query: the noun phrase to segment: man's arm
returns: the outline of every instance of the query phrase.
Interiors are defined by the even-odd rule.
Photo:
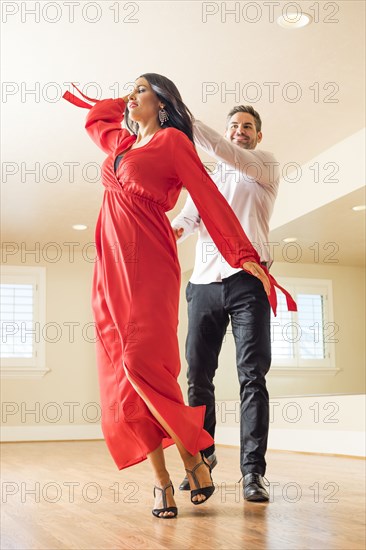
[[[199,120],[195,120],[193,126],[195,143],[210,155],[218,160],[227,164],[262,185],[273,185],[279,180],[279,164],[270,152],[243,149],[227,140],[217,132]]]
[[[171,225],[176,235],[177,242],[181,243],[189,236],[193,234],[198,228],[200,224],[201,220],[199,213],[193,201],[189,194],[183,208],[179,214],[175,217],[171,223]],[[176,231],[183,228],[183,233],[179,236],[181,234]]]

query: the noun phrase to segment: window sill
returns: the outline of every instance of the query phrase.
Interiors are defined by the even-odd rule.
[[[17,379],[21,378],[26,379],[40,379],[52,369],[40,368],[18,367],[2,367],[0,370],[0,377],[3,379]]]
[[[282,376],[302,376],[311,374],[314,375],[336,376],[342,369],[329,367],[280,367],[272,366],[269,372],[269,375]]]

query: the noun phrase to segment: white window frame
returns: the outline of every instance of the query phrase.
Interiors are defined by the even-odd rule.
[[[34,353],[32,358],[1,358],[0,374],[2,378],[42,378],[50,369],[46,368],[45,359],[45,342],[42,336],[42,327],[45,326],[46,312],[46,269],[42,267],[8,266],[1,266],[1,284],[32,284],[34,301],[33,302],[33,327],[40,327],[40,338],[33,338]]]
[[[327,356],[323,359],[301,359],[298,354],[298,347],[295,342],[295,358],[288,359],[272,357],[272,365],[269,374],[290,376],[297,375],[301,376],[311,373],[321,375],[330,375],[334,376],[342,370],[336,367],[335,347],[335,343],[331,341],[326,343],[326,352]],[[333,292],[332,281],[328,279],[314,279],[290,277],[276,277],[279,284],[288,290],[295,300],[297,295],[302,293],[319,294],[323,295],[325,299],[324,316],[324,323],[334,323],[333,304]],[[291,321],[298,324],[298,316],[297,312],[291,312]],[[273,333],[271,326],[271,339]],[[336,341],[338,336],[335,336]]]

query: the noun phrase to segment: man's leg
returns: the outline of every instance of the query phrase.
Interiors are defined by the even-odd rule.
[[[229,320],[228,316],[223,307],[223,283],[212,283],[205,285],[188,283],[186,294],[188,306],[188,331],[186,343],[186,357],[188,365],[188,400],[190,406],[206,405],[206,411],[204,427],[214,438],[216,421],[215,408],[215,399],[213,379],[218,365],[218,358]],[[214,452],[214,446],[203,451],[206,458]]]
[[[189,282],[186,291],[186,295],[188,306],[188,332],[186,342],[186,357],[188,364],[188,400],[190,406],[206,405],[204,427],[214,439],[216,421],[214,385],[213,380],[218,363],[218,359],[229,318],[223,307],[222,283],[215,283],[197,285]],[[213,445],[207,449],[202,449],[202,453],[212,468],[216,465],[217,461],[214,454],[215,446]],[[189,482],[186,476],[178,488],[182,490],[189,490]]]
[[[230,310],[233,333],[235,339],[238,376],[240,385],[241,417],[241,469],[243,476],[254,473],[264,477],[266,467],[265,455],[267,448],[269,424],[269,399],[265,377],[270,367],[271,357],[270,328],[270,309],[268,299],[261,283],[256,278],[244,272],[235,275],[224,281],[227,300]],[[253,479],[261,483],[261,479]]]

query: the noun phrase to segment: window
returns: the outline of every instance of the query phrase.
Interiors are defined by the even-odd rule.
[[[41,337],[41,328],[44,324],[45,318],[45,268],[28,267],[3,266],[1,270],[0,297],[0,310],[1,376],[6,377],[16,377],[23,376],[40,377],[49,371],[45,367],[44,341]]]
[[[284,295],[280,292],[277,293],[278,302],[277,317],[271,316],[272,370],[278,373],[291,371],[302,374],[310,369],[320,371],[325,374],[333,374],[339,370],[335,368],[335,353],[334,344],[338,341],[337,337],[338,327],[333,321],[332,292],[332,284],[330,280],[315,280],[291,278],[282,279],[278,278],[280,283],[290,292],[297,303],[298,312],[288,312]]]

